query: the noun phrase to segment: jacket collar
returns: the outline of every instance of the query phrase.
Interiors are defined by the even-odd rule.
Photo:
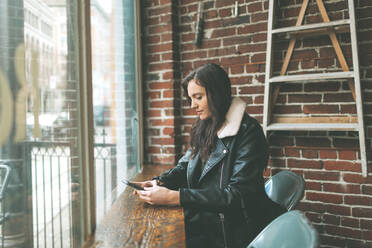
[[[219,139],[236,135],[237,134],[244,114],[246,106],[246,104],[244,101],[237,97],[233,98],[233,99],[229,109],[226,115],[226,119],[222,126],[218,132],[217,135]]]
[[[198,152],[194,158],[189,161],[187,172],[187,177],[188,181],[191,186],[195,184],[194,183],[199,182],[204,178],[207,173],[225,157],[228,153],[228,149],[221,139],[217,139],[216,147],[214,151],[210,154],[209,158],[206,162],[204,169],[201,173],[200,178],[195,181],[197,182],[195,182],[193,176],[194,178],[195,170],[196,168],[200,159],[200,152]]]
[[[226,117],[226,119],[221,129],[219,130],[217,135],[218,137],[215,150],[211,153],[209,158],[206,162],[204,169],[201,174],[199,181],[200,182],[210,170],[222,160],[228,153],[228,149],[221,139],[228,137],[233,136],[237,134],[245,111],[246,105],[244,101],[239,98],[234,98],[228,111]],[[187,169],[189,183],[193,183],[191,179],[193,176],[196,167],[200,157],[200,152],[198,152],[194,158],[189,161],[188,170]]]

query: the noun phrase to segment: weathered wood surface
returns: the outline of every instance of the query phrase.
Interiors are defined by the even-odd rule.
[[[101,223],[99,224],[94,236],[88,243],[87,247],[96,248],[136,247],[143,248],[149,247],[153,248],[164,247],[181,248],[185,247],[184,217],[181,207],[172,207],[152,206],[139,200],[132,194],[134,190],[128,186],[123,193],[108,212]],[[170,168],[165,166],[146,166],[142,173],[138,174],[133,180],[141,181],[148,180],[166,170]]]

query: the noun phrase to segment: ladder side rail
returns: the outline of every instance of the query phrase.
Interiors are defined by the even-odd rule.
[[[356,98],[357,113],[358,119],[359,132],[359,136],[360,154],[362,165],[362,173],[363,177],[367,177],[368,172],[367,167],[367,161],[365,133],[363,117],[362,94],[361,89],[360,74],[359,70],[358,47],[356,26],[355,15],[354,0],[348,0],[349,10],[349,15],[351,20],[350,27],[350,31],[352,50],[353,69],[354,73],[354,79]]]
[[[273,48],[272,50],[273,42],[273,38],[272,31],[274,23],[275,15],[274,9],[276,4],[275,5],[276,0],[270,0],[269,3],[268,24],[267,37],[266,58],[265,79],[265,83],[264,104],[263,127],[266,136],[267,132],[266,134],[267,127],[270,122],[271,112],[271,103],[270,101],[271,97],[270,78],[272,74],[272,66]]]

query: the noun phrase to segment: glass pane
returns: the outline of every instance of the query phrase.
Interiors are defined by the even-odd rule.
[[[98,223],[125,187],[120,181],[124,178],[130,178],[139,170],[138,155],[138,118],[136,100],[136,77],[135,42],[134,0],[115,0],[111,1],[101,0],[91,1],[91,21],[92,55],[93,101],[95,142],[94,146],[96,185],[96,211]]]
[[[10,1],[0,1],[0,172],[0,247],[80,247],[82,243],[81,228],[80,164],[79,153],[80,142],[79,138],[79,105],[77,33],[77,11],[76,1],[66,0],[14,0]]]

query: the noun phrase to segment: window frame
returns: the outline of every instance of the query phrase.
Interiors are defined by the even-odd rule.
[[[91,29],[90,0],[82,0],[78,2],[78,26],[79,48],[79,61],[80,65],[79,70],[80,106],[80,135],[81,145],[80,149],[81,159],[81,168],[82,182],[84,186],[80,188],[80,193],[82,197],[82,209],[81,207],[82,225],[81,223],[84,248],[91,238],[97,225],[96,220],[95,172],[94,163],[94,136],[93,103],[92,74],[92,58],[91,35]],[[140,166],[140,171],[142,170],[144,149],[143,140],[143,116],[142,79],[142,62],[141,39],[141,17],[140,13],[141,7],[140,1],[134,1],[135,21],[135,45],[136,81],[138,125],[138,159]]]

